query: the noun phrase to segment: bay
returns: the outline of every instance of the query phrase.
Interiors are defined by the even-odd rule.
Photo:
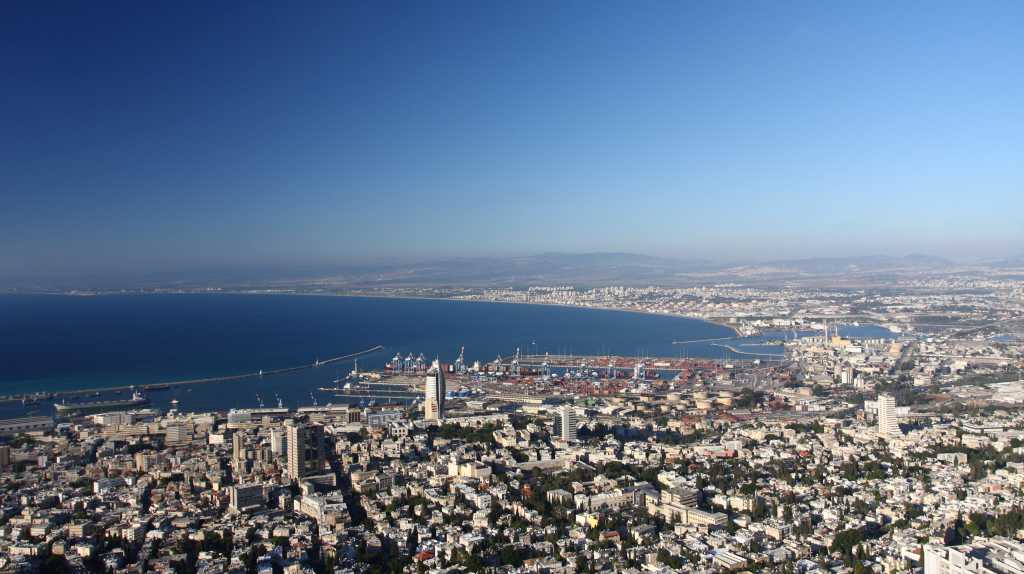
[[[731,328],[694,319],[608,310],[550,306],[435,300],[285,295],[171,294],[163,295],[50,296],[14,295],[0,297],[0,394],[82,389],[146,384],[238,374],[289,367],[349,354],[383,344],[384,350],[360,358],[360,369],[377,369],[397,353],[453,361],[463,345],[468,363],[512,356],[518,347],[525,353],[723,357],[726,351],[707,342],[673,346],[672,342],[733,337]],[[155,406],[165,407],[176,398],[182,410],[196,411],[258,406],[257,395],[269,406],[279,400],[288,407],[345,400],[316,390],[352,370],[351,360],[275,376],[218,383],[191,385],[149,394]],[[0,415],[25,410],[0,405]],[[50,405],[40,404],[36,410],[49,415]]]

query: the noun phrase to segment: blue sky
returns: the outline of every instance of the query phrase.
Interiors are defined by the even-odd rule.
[[[0,246],[0,275],[323,266],[359,260],[568,251],[630,251],[682,257],[755,258],[923,252],[967,258],[1024,253],[1024,4],[1016,2],[527,2],[0,2]]]

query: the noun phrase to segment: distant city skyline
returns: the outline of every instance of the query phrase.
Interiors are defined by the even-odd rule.
[[[17,1],[0,6],[0,61],[6,73],[0,142],[0,284],[6,278],[153,275],[186,278],[202,272],[317,273],[342,265],[545,253],[627,252],[686,259],[757,261],[830,256],[930,254],[965,262],[1024,255],[1024,109],[1024,37],[1018,32],[1024,9],[1019,3],[677,3],[344,3],[258,4],[84,3],[59,6]]]

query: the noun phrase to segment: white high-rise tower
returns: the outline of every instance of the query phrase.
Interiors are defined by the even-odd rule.
[[[425,380],[424,417],[425,420],[442,420],[444,417],[444,405],[446,390],[446,386],[443,366],[436,359],[427,373]]]
[[[554,421],[555,435],[565,441],[575,441],[578,437],[578,418],[574,408],[570,405],[565,405],[556,411]]]
[[[878,430],[879,435],[885,437],[897,436],[901,434],[896,413],[896,400],[892,395],[880,394],[877,400],[877,408]]]

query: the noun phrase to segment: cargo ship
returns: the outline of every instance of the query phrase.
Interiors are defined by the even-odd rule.
[[[136,390],[129,399],[125,399],[102,401],[84,402],[68,404],[66,403],[57,403],[54,405],[58,416],[72,416],[126,410],[146,406],[151,401]]]

